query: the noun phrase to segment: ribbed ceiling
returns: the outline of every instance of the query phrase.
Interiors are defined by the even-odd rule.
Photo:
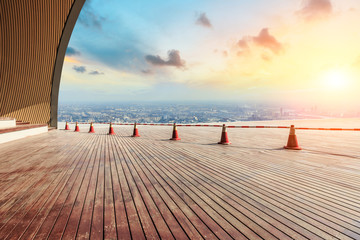
[[[58,53],[58,48],[68,17],[73,5],[76,0],[0,0],[0,117],[12,117],[22,121],[27,121],[33,123],[49,123],[53,74],[55,61]]]

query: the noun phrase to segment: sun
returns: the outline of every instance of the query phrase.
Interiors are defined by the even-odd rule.
[[[350,81],[350,76],[345,71],[338,69],[333,69],[324,73],[322,79],[323,77],[323,82],[326,87],[332,89],[342,89],[348,86],[348,85]]]

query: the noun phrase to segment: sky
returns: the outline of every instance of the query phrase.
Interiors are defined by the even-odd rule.
[[[217,0],[178,1],[112,0],[87,0],[76,24],[66,52],[62,75],[60,91],[60,102],[186,101],[225,101],[271,103],[300,106],[314,106],[332,108],[359,108],[358,97],[360,90],[360,0],[233,0],[229,1]]]

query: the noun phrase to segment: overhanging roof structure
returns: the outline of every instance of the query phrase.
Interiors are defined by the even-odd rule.
[[[0,0],[0,117],[12,117],[18,120],[33,123],[45,123],[56,128],[57,124],[57,118],[58,96],[61,73],[65,53],[72,31],[85,0],[33,0],[29,1],[21,0]]]

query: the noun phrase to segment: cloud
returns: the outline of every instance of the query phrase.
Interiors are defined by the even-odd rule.
[[[145,69],[141,70],[142,73],[148,75],[154,74],[153,73],[153,71],[149,69]]]
[[[263,28],[257,36],[247,36],[242,38],[242,39],[237,42],[237,46],[241,48],[242,50],[236,55],[240,56],[244,54],[245,53],[250,51],[250,46],[254,44],[261,47],[271,50],[274,54],[279,54],[284,50],[283,46],[275,37],[270,34],[268,28]]]
[[[243,39],[239,40],[237,44],[238,44],[238,46],[244,49],[247,49],[249,47],[248,44],[249,40],[252,40],[248,38],[246,38],[244,37]]]
[[[331,0],[306,0],[305,4],[302,9],[296,12],[297,15],[303,18],[307,21],[311,21],[316,20],[323,19],[328,17],[332,15],[333,9],[332,5]]]
[[[245,52],[243,51],[237,51],[236,55],[239,57],[246,55],[245,54]]]
[[[119,70],[130,72],[137,72],[141,69],[145,69],[147,65],[143,55],[147,54],[133,41],[133,45],[129,47],[131,41],[123,43],[116,41],[109,40],[105,40],[106,44],[98,45],[91,43],[84,43],[84,47],[86,48],[86,52],[93,58],[102,63],[114,69]]]
[[[210,21],[206,15],[206,13],[201,13],[198,17],[196,21],[196,24],[200,25],[204,27],[211,28],[212,26],[211,22]]]
[[[146,55],[145,57],[146,61],[153,65],[158,66],[174,66],[179,68],[184,67],[185,67],[185,62],[182,58],[181,60],[180,54],[178,50],[169,50],[168,53],[168,60],[163,60],[160,56],[156,55]]]
[[[78,50],[74,49],[76,48],[68,47],[66,51],[66,54],[64,55],[68,56],[72,56],[81,55],[81,54]]]
[[[104,73],[97,70],[94,70],[88,73],[91,75],[104,75]]]
[[[272,61],[271,60],[271,57],[265,54],[262,54],[261,58],[265,61],[268,62]]]
[[[258,36],[254,37],[253,38],[254,43],[265,48],[267,48],[274,52],[275,54],[279,54],[283,49],[283,47],[281,43],[277,41],[275,37],[269,34],[269,32],[267,28],[263,28],[260,32]]]
[[[91,3],[92,1],[87,0],[84,5],[80,14],[78,22],[80,23],[86,27],[90,27],[100,29],[98,30],[102,30],[102,24],[106,19],[98,14],[97,14],[95,10],[91,5]]]
[[[121,18],[111,19],[111,23],[103,18],[100,17],[105,15],[108,20],[108,18],[102,10],[98,8],[97,9],[95,4],[100,3],[99,1],[86,0],[83,9],[80,14],[83,15],[82,21],[79,28],[74,30],[72,38],[78,42],[81,42],[81,54],[83,58],[90,59],[100,65],[104,65],[118,71],[137,74],[143,69],[148,69],[148,64],[144,57],[152,47],[153,41],[149,41],[149,37],[140,33],[129,24],[125,22]],[[92,12],[95,16],[90,15],[84,16],[88,14],[83,12],[84,10],[88,12]],[[80,63],[75,63],[75,65],[84,65]],[[88,69],[89,72],[97,69]],[[99,34],[99,29],[103,30]],[[94,25],[96,27],[90,27]]]
[[[134,73],[139,73],[140,69],[145,69],[149,66],[144,57],[147,53],[148,50],[144,50],[150,48],[148,43],[144,40],[140,38],[130,29],[125,26],[120,25],[108,32],[104,32],[99,37],[101,44],[97,41],[93,41],[86,36],[86,34],[79,37],[81,43],[82,55],[86,56],[86,58],[94,60],[99,64],[105,65],[117,71],[122,71]],[[85,31],[86,33],[92,29],[90,29]]]
[[[86,72],[86,67],[84,66],[78,66],[74,65],[73,67],[73,71],[74,70],[79,73],[82,73]]]

